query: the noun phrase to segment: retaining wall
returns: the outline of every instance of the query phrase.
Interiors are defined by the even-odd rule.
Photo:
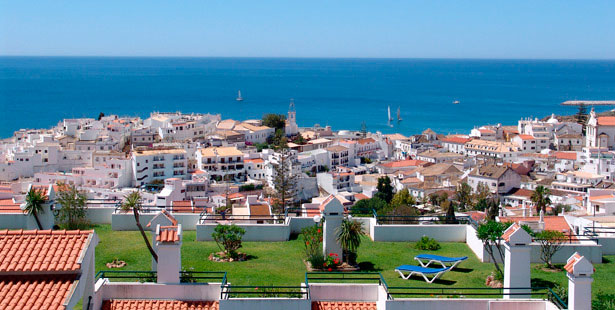
[[[282,241],[288,241],[290,234],[290,226],[286,224],[242,224],[240,223],[235,225],[245,229],[245,234],[242,239],[242,241],[267,241],[271,242]],[[213,223],[209,224],[200,224],[196,225],[196,241],[213,241],[212,234],[217,224]]]

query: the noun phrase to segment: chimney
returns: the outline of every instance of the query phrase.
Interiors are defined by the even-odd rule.
[[[530,290],[508,289],[506,288],[528,288],[532,286],[530,282],[531,276],[530,268],[531,250],[530,244],[531,242],[531,237],[518,223],[514,223],[503,233],[502,237],[505,241],[504,245],[505,249],[504,276],[504,299],[523,298],[530,298],[531,294]],[[508,293],[527,293],[527,295],[505,295]]]
[[[567,263],[564,268],[567,272],[567,276],[569,280],[568,295],[568,309],[573,310],[591,310],[591,285],[593,281],[592,276],[594,272],[593,266],[589,260],[577,252],[575,252],[567,261]]]
[[[181,258],[182,228],[181,224],[174,226],[162,226],[158,225],[156,229],[156,245],[158,258],[157,269],[157,282],[167,284],[176,283],[180,283]]]

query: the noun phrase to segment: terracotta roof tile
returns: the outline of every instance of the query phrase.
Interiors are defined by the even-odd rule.
[[[161,226],[159,232],[156,237],[156,241],[163,242],[168,242],[170,243],[179,241],[179,237],[178,226]]]
[[[68,297],[75,279],[75,275],[65,275],[39,276],[0,276],[0,310],[27,309],[35,310],[40,309],[47,309],[51,310],[60,309],[66,309],[63,305]]]
[[[79,270],[81,266],[78,262],[80,255],[85,248],[88,238],[94,231],[85,231],[57,231],[45,230],[41,231],[35,230],[1,230],[0,237],[0,273],[7,272],[38,272],[61,271],[75,271]]]
[[[409,167],[422,166],[430,164],[430,163],[425,161],[419,160],[401,160],[399,161],[394,161],[382,164],[383,167],[392,168]]]
[[[567,222],[563,216],[544,216],[545,230],[556,230],[562,232],[566,235],[570,233],[570,227]],[[527,217],[520,217],[500,217],[500,222],[508,222],[513,221],[517,223],[521,221],[526,222],[539,221],[539,216]]]
[[[128,300],[117,299],[113,300],[103,300],[102,310],[219,310],[219,303],[215,301],[190,301],[168,300]]]
[[[21,210],[20,205],[20,204],[14,202],[13,199],[0,199],[0,213],[23,213],[25,212]]]
[[[512,226],[511,226],[503,233],[502,238],[504,240],[509,243],[509,239],[514,232],[521,228],[518,223],[515,222]]]
[[[578,253],[576,253],[571,257],[569,258],[567,263],[564,267],[565,270],[569,273],[573,273],[573,269],[578,260],[579,260],[583,257]]]
[[[615,117],[611,116],[601,116],[603,117],[598,117],[597,120],[598,125],[607,126],[615,126]]]
[[[352,302],[344,301],[346,302],[326,301],[319,301],[315,302],[312,302],[312,310],[377,310],[376,302]]]

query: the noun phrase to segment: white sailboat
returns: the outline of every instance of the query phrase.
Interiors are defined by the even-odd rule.
[[[388,120],[390,123],[393,119],[391,116],[390,106],[387,107],[388,115]]]
[[[397,114],[397,121],[399,122],[403,120],[401,117],[400,112],[400,108],[398,105]]]
[[[455,100],[454,99],[453,104],[458,104],[461,102],[459,100]]]
[[[241,91],[239,89],[238,93],[238,97],[237,95],[236,101],[243,101],[243,99],[241,95]]]

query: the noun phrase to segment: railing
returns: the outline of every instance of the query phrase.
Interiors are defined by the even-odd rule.
[[[252,224],[284,224],[286,218],[284,214],[271,215],[270,216],[248,215],[217,214],[201,213],[201,217],[199,221],[200,224],[215,223],[221,221],[227,221],[239,223]]]
[[[583,234],[583,235],[588,236],[592,236],[596,237],[600,234],[606,234],[610,235],[615,236],[615,227],[600,227],[592,226],[590,227],[584,227]]]
[[[216,271],[180,271],[180,282],[185,283],[221,283],[222,285],[226,285],[227,273],[222,271],[218,272]]]
[[[155,213],[159,212],[164,209],[163,208],[153,207],[141,207],[139,210],[140,215],[141,214],[146,213]],[[114,211],[114,214],[123,213],[127,214],[128,213],[132,213],[132,209],[124,210],[123,209],[121,204],[117,204]]]
[[[549,301],[556,305],[559,309],[567,309],[567,305],[551,288],[545,287],[509,288],[472,287],[442,287],[438,288],[430,287],[393,287],[389,286],[387,289],[387,299],[402,298],[431,297],[456,298],[474,297],[481,298],[502,298],[505,296],[514,296],[532,298],[541,298]]]
[[[309,299],[309,290],[305,286],[267,286],[251,285],[253,286],[235,285],[227,284],[222,287],[221,299],[240,298],[284,298]]]
[[[449,219],[447,216],[443,215],[410,216],[393,215],[375,215],[378,225],[397,224],[473,224],[473,220],[468,216],[457,216],[453,219]]]
[[[111,281],[118,279],[124,282],[127,282],[127,280],[134,280],[130,282],[157,282],[157,271],[138,271],[116,270],[104,270],[100,271],[96,274],[95,281],[101,278],[109,279]]]

